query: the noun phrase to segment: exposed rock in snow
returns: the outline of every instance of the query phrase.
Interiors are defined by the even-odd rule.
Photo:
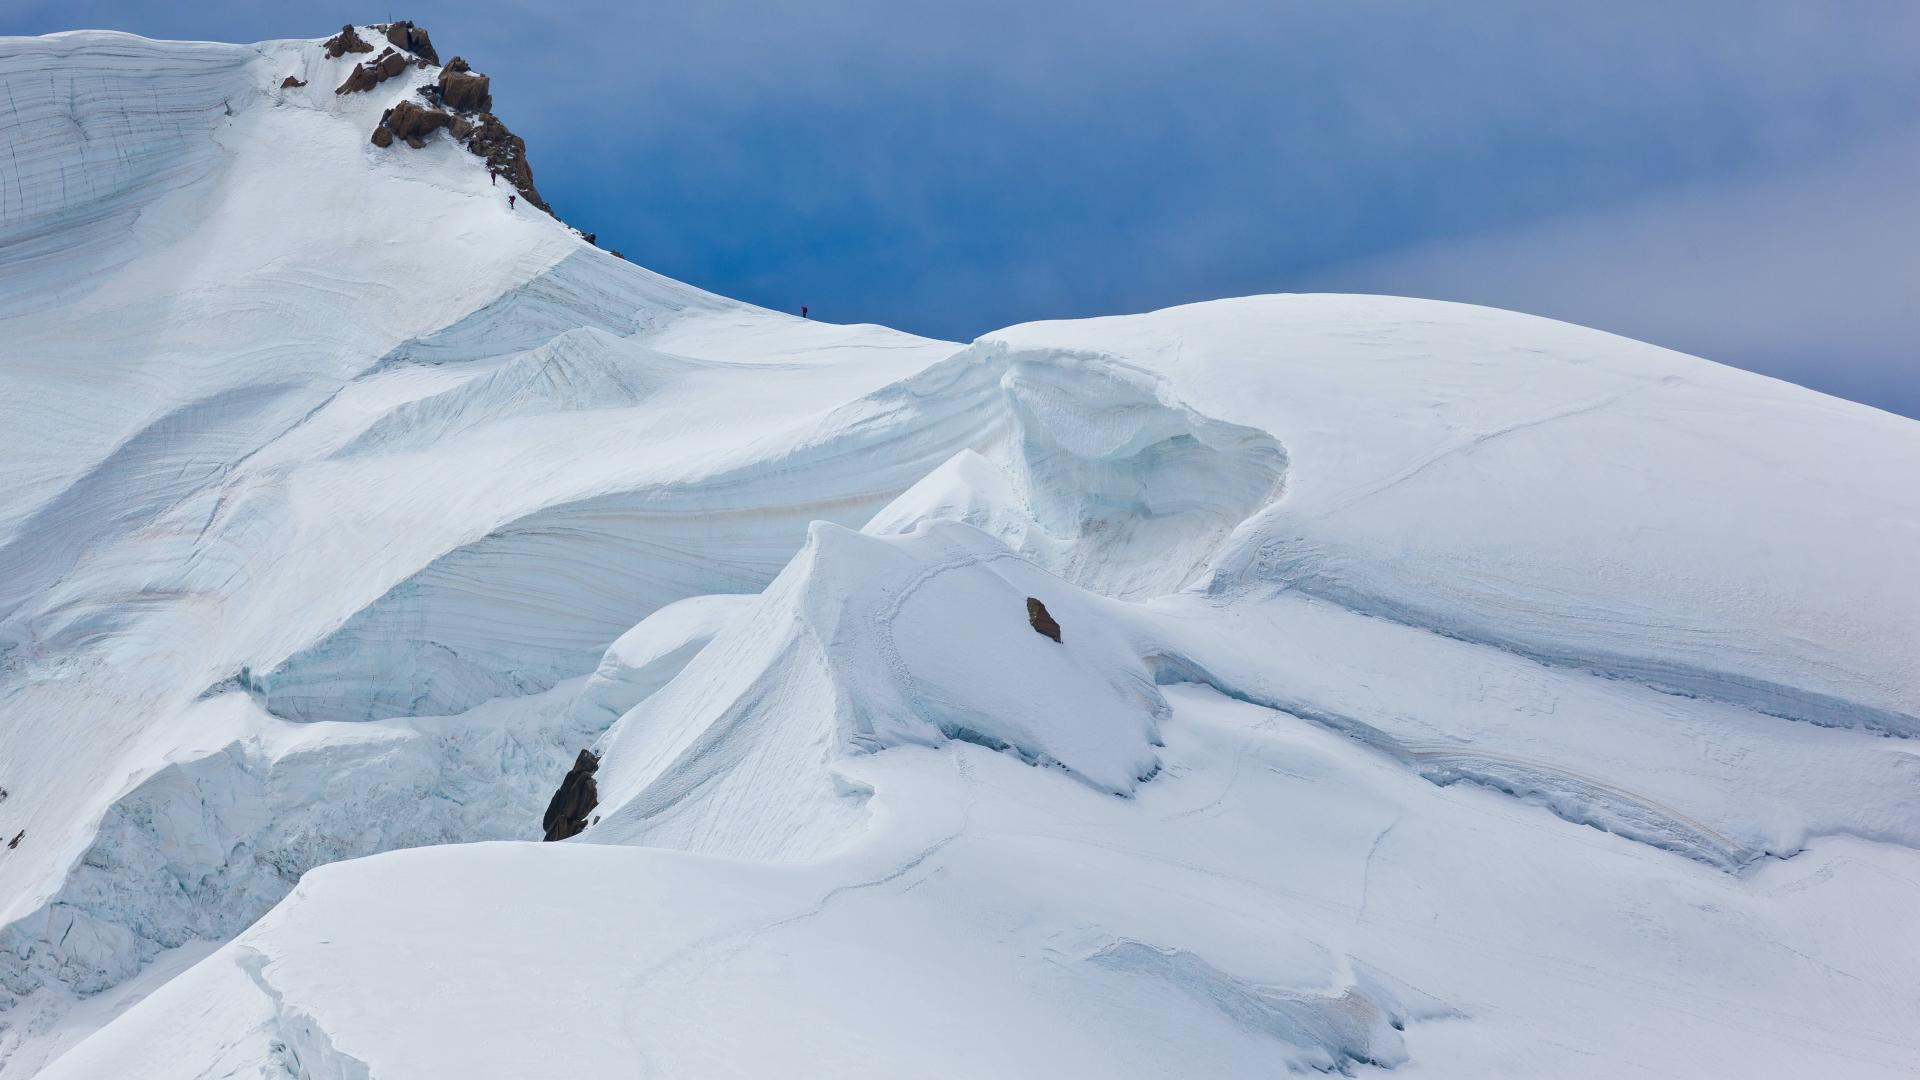
[[[389,24],[384,27],[386,39],[396,48],[413,54],[435,64],[439,64],[439,58],[431,42],[427,28],[417,26],[410,21],[400,21]]]
[[[464,59],[456,56],[443,67],[437,85],[441,102],[450,109],[468,112],[490,112],[492,104],[489,77],[472,71]]]
[[[1057,642],[1061,642],[1061,627],[1052,617],[1042,601],[1034,597],[1028,597],[1026,603],[1028,616],[1031,627],[1037,632]]]
[[[455,127],[456,118],[444,112],[425,108],[409,101],[401,101],[385,112],[371,137],[375,146],[388,147],[396,137],[415,149],[423,148],[426,139],[438,130]],[[456,128],[455,133],[456,139],[460,133]]]
[[[590,815],[598,803],[597,787],[594,778],[600,760],[587,749],[582,749],[548,804],[542,820],[545,841],[558,841],[577,835],[587,827]]]
[[[336,59],[348,53],[369,53],[373,51],[373,45],[361,38],[353,25],[344,25],[338,34],[323,43],[325,54],[329,59]]]
[[[390,48],[385,50],[376,59],[357,64],[342,83],[335,90],[336,95],[370,91],[382,83],[400,75],[413,66],[425,66],[425,60],[410,60],[404,55]]]

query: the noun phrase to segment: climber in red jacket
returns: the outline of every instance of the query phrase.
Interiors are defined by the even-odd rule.
[[[803,319],[808,318],[808,307],[802,304],[800,311]]]
[[[508,200],[510,209],[514,208],[517,196],[510,194]]]
[[[490,168],[489,171],[490,179],[490,183],[497,185],[497,180],[498,172],[497,168]]]

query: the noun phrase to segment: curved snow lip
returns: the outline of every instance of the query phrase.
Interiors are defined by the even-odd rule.
[[[1557,641],[1547,636],[1519,637],[1465,611],[1433,608],[1412,598],[1376,591],[1320,570],[1316,559],[1289,560],[1287,540],[1264,540],[1258,550],[1227,554],[1237,569],[1216,574],[1206,587],[1219,595],[1278,581],[1297,591],[1355,611],[1474,644],[1494,647],[1545,665],[1579,669],[1598,676],[1635,683],[1672,696],[1722,702],[1780,718],[1840,729],[1856,728],[1896,738],[1920,738],[1920,717],[1801,687],[1734,672],[1686,664],[1668,656],[1636,655],[1580,644]],[[1258,576],[1250,576],[1245,567],[1258,564]]]
[[[1412,744],[1355,717],[1337,714],[1245,688],[1212,672],[1202,661],[1155,646],[1145,660],[1161,685],[1193,684],[1207,687],[1230,698],[1266,708],[1332,730],[1401,763],[1439,787],[1465,781],[1544,808],[1561,819],[1682,856],[1734,875],[1770,853],[1733,839],[1675,809],[1614,785],[1552,764],[1466,746]]]
[[[572,709],[578,719],[605,728],[669,682],[717,636],[749,613],[756,597],[743,594],[715,594],[687,598],[663,606],[615,640],[577,695]]]
[[[1125,632],[1111,623],[1100,600],[1045,572],[981,531],[963,524],[935,521],[906,534],[871,536],[821,522],[811,528],[807,544],[758,599],[662,688],[620,719],[606,736],[600,773],[603,821],[585,834],[587,841],[665,846],[747,858],[796,859],[839,849],[865,828],[864,793],[836,777],[835,760],[900,747],[972,742],[1060,772],[1107,794],[1125,796],[1158,771],[1159,726],[1168,708]],[[1064,630],[1058,643],[1029,626],[1026,598],[1041,598]]]
[[[272,1029],[279,1036],[269,1044],[279,1059],[278,1063],[289,1075],[306,1080],[372,1080],[371,1070],[365,1062],[336,1048],[331,1037],[312,1014],[288,1002],[285,995],[269,978],[272,958],[255,948],[236,942],[233,961],[270,1004]]]
[[[404,403],[378,419],[332,455],[341,458],[426,449],[474,428],[515,418],[640,405],[680,372],[700,366],[692,360],[660,354],[592,325],[565,331],[544,344],[513,357],[439,393]]]
[[[954,360],[998,373],[993,405],[1008,416],[995,439],[961,451],[878,513],[863,531],[878,535],[906,533],[926,521],[960,521],[990,533],[1030,560],[1085,589],[1129,600],[1176,591],[1200,579],[1233,530],[1286,493],[1288,453],[1273,433],[1204,416],[1175,397],[1166,379],[1103,353],[1069,350],[1019,350],[991,341],[971,347]]]
[[[1292,1051],[1285,1060],[1290,1071],[1319,1071],[1353,1075],[1356,1065],[1392,1069],[1410,1060],[1401,1033],[1415,1013],[1372,979],[1333,993],[1304,992],[1257,984],[1227,973],[1193,952],[1123,939],[1107,945],[1086,958],[1084,962],[1127,975],[1162,982],[1219,1013],[1236,1026],[1285,1044]],[[1419,1019],[1451,1014],[1451,1010],[1433,1010]]]
[[[534,692],[590,669],[608,641],[660,604],[702,593],[757,591],[768,583],[815,519],[882,534],[904,532],[923,520],[954,519],[985,529],[1043,567],[1095,592],[1128,597],[1172,592],[1199,578],[1235,528],[1285,491],[1286,452],[1271,434],[1205,418],[1172,398],[1163,380],[1096,354],[1018,353],[980,346],[773,436],[741,466],[692,482],[638,488],[539,509],[439,557],[354,613],[327,635],[251,678],[249,685],[273,714],[297,720],[354,720],[457,711],[493,697]],[[369,440],[438,438],[514,410],[617,406],[683,363],[597,331],[571,331],[451,389],[408,403],[349,447],[354,453]],[[484,613],[502,606],[520,613],[513,637]],[[978,725],[956,720],[947,725],[956,734],[982,734]]]

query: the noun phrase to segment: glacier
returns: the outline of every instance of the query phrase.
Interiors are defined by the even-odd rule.
[[[372,90],[336,93],[363,55],[326,56],[319,40],[180,44],[94,31],[0,41],[10,168],[0,189],[0,1080],[126,1077],[928,1076],[1617,1075],[1898,1077],[1920,1073],[1920,667],[1920,423],[1593,329],[1478,307],[1374,296],[1248,296],[1135,315],[1015,326],[964,344],[767,312],[648,272],[494,186],[482,160],[441,131],[414,148],[369,140],[386,110],[434,85],[438,62],[415,56]],[[540,844],[542,810],[582,749],[598,756],[596,803],[580,836]]]

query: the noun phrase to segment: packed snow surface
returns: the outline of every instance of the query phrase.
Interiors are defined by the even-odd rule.
[[[798,319],[706,294],[615,258],[489,184],[482,161],[441,135],[419,150],[368,142],[382,112],[436,77],[429,65],[355,94],[333,93],[363,53],[328,60],[317,41],[184,45],[92,32],[0,41],[9,164],[0,185],[0,1078],[513,1078],[536,1076],[1265,1076],[1296,1072],[1480,1076],[1894,1077],[1920,1075],[1920,482],[1920,424],[1641,343],[1508,312],[1385,297],[1267,296],[1001,331],[967,345]],[[539,845],[542,809],[583,747],[600,756],[590,825],[573,841]]]

